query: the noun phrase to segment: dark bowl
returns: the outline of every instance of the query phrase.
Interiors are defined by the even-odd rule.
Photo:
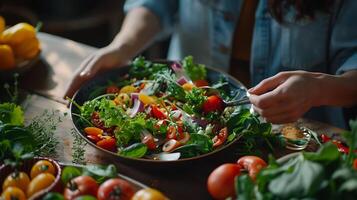
[[[147,159],[139,158],[132,158],[121,156],[113,152],[104,149],[99,147],[88,139],[83,131],[80,130],[84,129],[75,121],[79,118],[72,113],[80,113],[77,107],[71,103],[70,106],[70,114],[72,122],[77,133],[88,143],[95,148],[101,151],[105,154],[115,159],[123,163],[134,165],[139,167],[144,166],[145,168],[150,167],[168,166],[172,166],[185,165],[195,163],[202,160],[207,159],[213,158],[221,152],[221,155],[227,151],[232,150],[232,145],[240,139],[238,137],[232,142],[221,147],[211,152],[201,155],[195,157],[187,158],[171,161],[164,161]],[[102,74],[89,81],[83,85],[76,93],[73,97],[73,101],[81,105],[86,101],[90,99],[89,95],[95,87],[108,85],[108,80],[114,80],[118,78],[123,76],[128,73],[130,66],[125,66],[113,69]],[[246,87],[240,82],[231,76],[226,73],[210,67],[206,67],[207,69],[207,77],[208,81],[217,81],[222,74],[227,77],[230,87],[236,89],[241,90],[239,98],[243,97],[246,93]],[[169,64],[173,61],[164,61],[160,60],[155,62]]]
[[[19,166],[18,170],[26,173],[30,176],[31,169],[34,164],[38,161],[41,160],[45,160],[51,162],[54,167],[56,171],[56,174],[54,182],[48,187],[44,189],[39,191],[31,196],[32,197],[27,199],[32,200],[38,200],[43,198],[47,193],[52,192],[60,192],[61,186],[60,178],[61,176],[61,168],[59,164],[54,160],[49,158],[41,157],[35,157],[35,158],[27,160],[26,160]],[[14,172],[14,169],[10,166],[4,164],[0,166],[0,183],[4,183],[3,182],[7,176],[13,172]],[[26,191],[23,192],[26,194]]]

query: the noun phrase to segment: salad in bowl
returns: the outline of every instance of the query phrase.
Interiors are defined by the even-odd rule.
[[[246,88],[237,81],[221,72],[193,62],[192,56],[188,56],[180,62],[171,62],[149,61],[141,57],[136,58],[131,65],[116,69],[94,80],[80,89],[71,101],[71,115],[76,129],[89,143],[107,152],[123,157],[135,159],[170,161],[195,157],[211,153],[221,149],[239,139],[242,131],[255,121],[259,123],[258,117],[250,112],[250,106],[233,106],[229,102],[246,97]]]

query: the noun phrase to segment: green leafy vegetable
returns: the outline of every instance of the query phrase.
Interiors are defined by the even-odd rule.
[[[81,172],[80,168],[72,166],[67,166],[62,170],[61,179],[62,183],[65,185],[72,179],[81,175],[82,174],[82,170]]]
[[[112,164],[111,164],[107,166],[95,165],[89,165],[84,167],[82,175],[87,175],[92,177],[100,184],[104,182],[106,180],[112,178],[117,177],[117,171],[116,167]]]
[[[135,58],[130,69],[129,74],[132,78],[133,77],[140,79],[149,77],[149,79],[153,79],[153,74],[154,74],[165,68],[167,68],[167,64],[153,63],[151,61],[147,61],[143,56],[138,56],[140,57]]]
[[[182,62],[183,69],[184,69],[186,73],[192,81],[201,80],[205,80],[207,74],[205,66],[202,64],[196,64],[193,62],[193,58],[192,56],[188,56],[184,58]]]
[[[145,144],[141,143],[135,143],[131,145],[130,146],[123,149],[119,152],[119,156],[120,155],[127,157],[136,158],[140,158],[144,156],[146,154],[147,150],[147,146]]]
[[[17,105],[13,103],[2,103],[4,104],[0,104],[0,121],[2,121],[4,123],[8,123],[14,125],[23,125],[24,121],[23,112],[20,106]]]

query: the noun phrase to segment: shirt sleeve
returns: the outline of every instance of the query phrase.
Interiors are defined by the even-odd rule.
[[[332,67],[337,74],[341,74],[347,71],[353,70],[357,70],[357,30],[356,26],[357,12],[357,0],[343,0],[342,3],[339,14],[338,14],[335,25],[332,30],[331,43],[331,49],[332,51],[330,55],[332,59]]]
[[[171,33],[177,18],[178,4],[177,0],[126,0],[125,4],[124,5],[124,10],[126,13],[132,9],[138,7],[144,7],[148,9],[152,12],[159,18],[161,27],[161,31],[157,37],[157,39],[162,39],[162,38],[167,36]]]

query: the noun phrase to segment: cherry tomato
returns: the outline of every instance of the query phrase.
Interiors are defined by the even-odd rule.
[[[93,135],[97,136],[103,134],[103,130],[99,128],[95,127],[86,127],[85,129],[84,127],[84,132],[88,135]]]
[[[112,94],[119,93],[120,89],[116,86],[114,85],[110,85],[112,86],[108,86],[106,89],[106,93],[108,94]]]
[[[331,140],[331,138],[325,134],[322,134],[321,137],[322,143],[325,143]]]
[[[106,181],[99,187],[97,196],[98,200],[118,200],[116,199],[125,200],[130,200],[134,194],[134,189],[132,185],[126,181],[118,178],[114,178]]]
[[[353,167],[356,171],[357,169],[357,157],[356,159],[354,159],[353,163]]]
[[[240,172],[241,168],[238,164],[227,163],[222,165],[218,167],[213,171],[211,173],[208,178],[207,183],[207,187],[210,194],[214,199],[226,199],[226,198],[234,196],[235,192],[234,187],[234,183],[235,177],[240,175]]]
[[[156,118],[159,119],[165,119],[167,118],[165,114],[166,113],[164,113],[155,105],[151,105],[151,115]]]
[[[215,148],[218,147],[223,144],[226,140],[228,135],[228,130],[226,126],[225,128],[221,129],[218,135],[217,135],[212,139],[213,143],[213,147]]]
[[[237,162],[240,167],[244,169],[248,170],[249,176],[254,180],[256,179],[256,175],[260,172],[261,169],[266,167],[267,165],[267,163],[262,159],[256,156],[242,156]]]
[[[151,188],[145,188],[140,190],[135,193],[131,200],[168,200],[168,198],[159,191],[155,189]]]
[[[16,187],[14,187],[10,186],[12,187],[7,187],[3,192],[1,196],[2,198],[0,199],[7,200],[26,200],[26,197],[23,191],[20,189]]]
[[[14,172],[7,176],[3,183],[2,187],[3,191],[8,187],[12,186],[21,189],[22,191],[26,191],[30,182],[30,180],[27,174],[23,172]]]
[[[116,151],[116,139],[115,139],[111,137],[109,138],[103,139],[97,142],[96,145],[104,149],[114,152]]]
[[[27,197],[30,197],[36,193],[48,187],[55,181],[55,177],[52,174],[48,173],[42,173],[38,175],[33,179],[32,179],[27,189],[27,193],[26,191]]]
[[[37,161],[33,166],[30,173],[31,179],[35,178],[38,175],[42,173],[49,173],[55,176],[56,175],[56,171],[52,163],[46,160],[39,160],[41,161]]]
[[[98,189],[98,185],[94,179],[92,177],[88,176],[79,176],[75,178],[68,182],[66,189],[64,191],[64,196],[66,200],[73,200],[80,196],[87,195],[96,196],[97,194]]]
[[[194,81],[194,84],[198,87],[207,86],[210,84],[205,80],[201,80],[203,79]]]
[[[171,139],[169,140],[163,145],[162,150],[165,152],[170,152],[174,150],[178,147],[181,146],[181,143],[174,139]]]
[[[142,143],[146,145],[148,149],[153,150],[157,148],[157,146],[155,142],[154,137],[150,134],[147,135],[143,137],[145,138],[142,139]]]
[[[222,111],[224,109],[223,106],[223,102],[221,98],[219,96],[215,95],[212,95],[207,98],[207,100],[203,103],[202,108],[204,113],[206,113],[218,111]]]
[[[91,140],[92,142],[96,143],[101,140],[100,137],[93,135],[87,135],[87,138]]]

